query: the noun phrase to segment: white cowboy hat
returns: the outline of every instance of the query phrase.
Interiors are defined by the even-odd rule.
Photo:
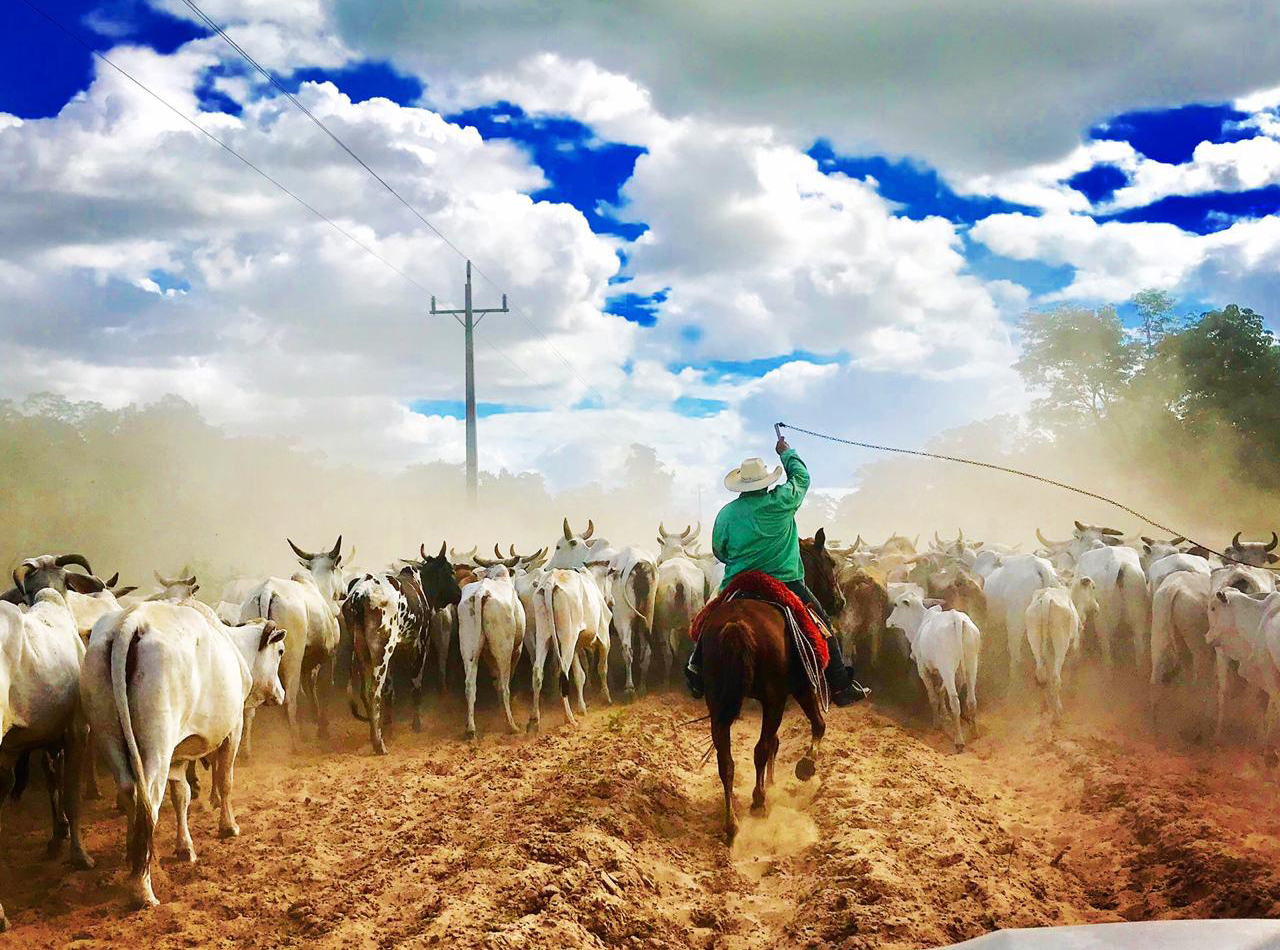
[[[761,458],[754,457],[744,460],[741,466],[729,472],[724,479],[725,487],[731,491],[740,493],[768,488],[780,479],[784,470],[780,467],[770,471]]]

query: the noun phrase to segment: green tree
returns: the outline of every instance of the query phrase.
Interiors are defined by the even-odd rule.
[[[1141,333],[1145,343],[1145,355],[1149,358],[1155,351],[1155,347],[1170,331],[1173,324],[1172,313],[1174,305],[1173,298],[1165,292],[1157,289],[1149,288],[1135,294],[1131,299],[1142,322]]]
[[[1020,322],[1022,334],[1022,355],[1014,365],[1029,385],[1042,390],[1044,395],[1034,403],[1033,412],[1036,421],[1051,428],[1078,425],[1088,420],[1099,426],[1106,422],[1109,410],[1122,395],[1137,367],[1138,355],[1113,307],[1103,307],[1096,310],[1064,306],[1052,311],[1026,314]]]
[[[1252,476],[1274,484],[1280,481],[1280,347],[1265,327],[1262,316],[1249,309],[1232,304],[1219,311],[1206,312],[1184,330],[1167,338],[1162,354],[1177,373],[1177,397],[1172,407],[1191,437],[1203,438],[1223,429],[1235,434],[1240,460]]]

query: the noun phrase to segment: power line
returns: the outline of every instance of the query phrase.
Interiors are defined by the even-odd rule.
[[[278,90],[349,156],[370,174],[380,185],[452,250],[469,263],[479,276],[499,292],[505,292],[503,288],[479,266],[470,263],[471,258],[381,176],[319,118],[313,113],[271,72],[228,35],[224,28],[209,16],[192,0],[184,0],[185,5],[193,11],[199,19],[215,32],[274,87]],[[599,392],[585,379],[552,341],[544,334],[524,308],[516,305],[513,309],[587,390],[603,400]]]
[[[26,5],[111,68],[235,158],[374,258],[424,293],[431,293],[428,289],[315,207],[299,196],[221,139],[196,122],[113,61],[30,0],[22,0]]]

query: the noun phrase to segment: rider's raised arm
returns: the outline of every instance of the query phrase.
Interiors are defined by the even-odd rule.
[[[781,453],[781,460],[787,475],[787,481],[773,490],[770,494],[779,505],[792,512],[798,510],[805,497],[811,481],[807,468],[794,449],[789,447]]]

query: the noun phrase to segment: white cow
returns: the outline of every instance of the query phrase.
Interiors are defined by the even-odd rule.
[[[474,712],[479,667],[482,656],[502,701],[510,732],[518,732],[511,708],[510,680],[524,642],[526,621],[525,612],[507,564],[502,563],[477,570],[477,580],[462,587],[462,598],[457,608],[459,645],[463,664],[467,705],[467,739],[476,735]],[[511,567],[519,559],[512,558]]]
[[[586,712],[584,689],[589,665],[594,662],[600,679],[602,695],[606,703],[612,703],[607,680],[611,614],[592,576],[584,570],[548,569],[540,580],[534,592],[535,630],[533,657],[533,702],[528,730],[537,731],[540,726],[540,696],[547,657],[555,657],[558,662],[556,667],[566,718],[572,724],[577,724],[569,698],[570,676],[576,692],[576,704],[579,715]]]
[[[1211,590],[1215,595],[1217,591],[1230,587],[1245,593],[1269,593],[1276,589],[1275,573],[1262,568],[1238,564],[1233,564],[1211,570]]]
[[[1010,686],[1018,684],[1022,673],[1022,650],[1026,637],[1025,626],[1027,609],[1038,590],[1060,586],[1058,576],[1049,560],[1033,555],[1015,555],[1008,558],[986,578],[983,589],[987,600],[988,635],[1004,631],[1008,647]]]
[[[700,533],[701,528],[700,521],[697,525],[687,526],[683,532],[675,533],[667,532],[664,524],[660,523],[657,538],[659,549],[657,560],[659,564],[671,558],[683,556],[688,556],[688,548],[694,544]]]
[[[54,824],[48,851],[55,856],[63,840],[70,834],[73,863],[84,869],[94,866],[80,839],[79,778],[84,755],[84,729],[79,713],[78,683],[85,647],[62,593],[49,587],[36,593],[31,608],[0,601],[0,805],[8,798],[15,782],[15,765],[21,757],[66,750],[60,776],[46,767]],[[0,931],[7,929],[7,921],[0,906]]]
[[[151,602],[105,618],[93,629],[80,682],[80,697],[96,740],[130,810],[127,852],[134,895],[140,905],[156,905],[150,873],[154,831],[167,784],[177,817],[177,856],[193,864],[196,858],[188,824],[190,793],[185,766],[197,759],[213,756],[213,782],[220,806],[219,832],[224,838],[240,834],[231,803],[233,770],[247,711],[263,703],[281,704],[286,696],[278,674],[286,635],[271,621],[260,620],[235,627],[226,625],[205,604]]]
[[[82,639],[87,642],[91,630],[98,620],[106,614],[117,612],[123,609],[115,595],[109,590],[105,590],[90,594],[83,594],[68,590],[65,596],[66,602],[74,618],[76,627]]]
[[[1170,682],[1178,671],[1184,655],[1191,657],[1190,679],[1197,692],[1203,687],[1211,703],[1213,694],[1207,688],[1211,682],[1215,651],[1207,640],[1209,626],[1210,576],[1192,571],[1180,571],[1166,577],[1155,592],[1152,605],[1151,668],[1151,713],[1153,729],[1159,725],[1158,704],[1163,687]]]
[[[636,693],[637,680],[640,690],[645,689],[652,655],[651,637],[654,620],[657,590],[657,563],[654,553],[641,548],[627,547],[617,554],[609,569],[610,592],[609,603],[625,674],[624,697],[631,698]]]
[[[1097,632],[1104,665],[1109,670],[1113,665],[1113,648],[1120,629],[1127,626],[1133,638],[1135,662],[1138,670],[1145,675],[1150,647],[1149,620],[1150,601],[1146,579],[1136,550],[1121,545],[1087,550],[1076,561],[1076,575],[1090,577],[1094,583],[1099,606],[1094,625]]]
[[[897,598],[886,624],[904,632],[909,642],[918,673],[926,688],[936,723],[946,731],[948,721],[957,752],[965,748],[964,722],[976,733],[976,690],[981,641],[977,627],[963,611],[944,610],[935,601],[928,605],[916,594],[910,593]]]
[[[253,590],[262,583],[263,577],[238,577],[227,582],[223,587],[215,611],[224,622],[232,624],[238,623],[242,606],[248,599]]]
[[[332,684],[340,635],[337,609],[344,591],[341,587],[341,535],[331,551],[315,554],[304,551],[289,542],[304,569],[288,579],[270,577],[251,590],[241,608],[239,622],[269,618],[286,631],[285,658],[280,669],[286,693],[286,707],[293,747],[297,751],[301,741],[297,712],[299,694],[306,689],[315,707],[321,740],[329,737],[328,705],[319,695],[320,677],[324,669],[326,683]],[[246,712],[243,751],[247,757],[251,752],[254,710]]]
[[[653,639],[653,645],[658,657],[662,680],[669,683],[683,661],[681,657],[683,644],[689,640],[692,622],[706,603],[706,585],[705,574],[698,565],[686,556],[676,555],[658,563]]]
[[[1209,577],[1212,571],[1208,560],[1201,556],[1182,553],[1173,553],[1149,562],[1147,566],[1148,590],[1153,599],[1164,580],[1175,573],[1190,572]]]
[[[1231,680],[1231,664],[1235,662],[1240,677],[1267,696],[1267,711],[1263,721],[1262,735],[1268,738],[1280,695],[1280,677],[1263,637],[1263,619],[1268,610],[1280,606],[1280,593],[1247,594],[1230,586],[1215,592],[1209,601],[1209,629],[1206,640],[1214,649],[1217,678],[1217,708],[1215,740],[1221,742],[1224,733],[1225,711]]]
[[[1069,588],[1049,587],[1037,591],[1026,611],[1026,635],[1035,665],[1036,681],[1047,691],[1046,704],[1054,723],[1060,722],[1063,711],[1061,696],[1063,669],[1070,655],[1079,650],[1082,628],[1089,615],[1098,609],[1093,582],[1088,576],[1073,580]]]

